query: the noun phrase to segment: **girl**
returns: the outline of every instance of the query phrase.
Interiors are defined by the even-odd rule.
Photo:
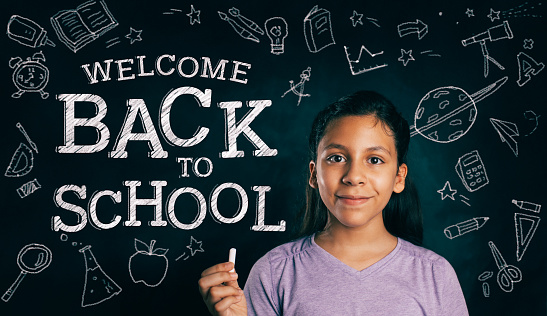
[[[199,282],[200,291],[211,313],[217,315],[469,315],[456,274],[450,264],[442,257],[419,246],[422,240],[422,218],[417,194],[407,175],[406,155],[410,137],[408,124],[391,103],[376,92],[361,91],[337,101],[320,112],[314,121],[309,139],[309,185],[306,192],[306,207],[302,213],[302,225],[298,239],[273,249],[255,263],[249,274],[244,291],[240,290],[232,263],[218,264],[204,271]]]

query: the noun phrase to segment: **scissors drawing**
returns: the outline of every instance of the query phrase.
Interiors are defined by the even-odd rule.
[[[501,289],[506,292],[511,292],[513,289],[513,283],[522,281],[522,275],[521,270],[517,267],[512,265],[508,265],[495,245],[491,240],[489,245],[499,271],[497,275],[497,281]]]

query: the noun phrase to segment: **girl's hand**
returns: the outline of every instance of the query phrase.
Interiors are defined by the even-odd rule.
[[[203,271],[200,279],[198,283],[200,292],[204,301],[212,315],[227,316],[234,316],[238,315],[247,316],[247,306],[243,291],[239,286],[237,281],[238,275],[234,272],[228,272],[234,268],[234,264],[230,262],[226,262],[211,267]]]

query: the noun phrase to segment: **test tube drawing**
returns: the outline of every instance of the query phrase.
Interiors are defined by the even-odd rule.
[[[47,37],[47,31],[35,22],[27,18],[17,15],[12,15],[8,23],[7,28],[7,34],[9,38],[23,45],[33,48],[42,47],[40,46],[49,45],[53,47],[57,46]]]
[[[111,298],[115,295],[119,294],[122,290],[102,269],[98,264],[91,250],[91,246],[88,245],[79,250],[84,255],[86,269],[83,293],[82,296],[81,306],[84,307],[93,306]]]
[[[512,199],[512,204],[514,204],[519,208],[525,210],[531,211],[537,213],[539,213],[541,209],[541,205],[534,203],[525,201],[513,200]]]
[[[476,217],[465,221],[445,228],[444,233],[448,239],[452,239],[468,233],[479,229],[484,226],[484,225],[490,217]]]

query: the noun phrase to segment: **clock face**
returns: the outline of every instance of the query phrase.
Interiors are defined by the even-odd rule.
[[[30,61],[31,62],[26,62],[22,65],[15,71],[13,76],[14,82],[21,90],[40,90],[45,87],[48,81],[48,69],[42,65],[36,62]]]

